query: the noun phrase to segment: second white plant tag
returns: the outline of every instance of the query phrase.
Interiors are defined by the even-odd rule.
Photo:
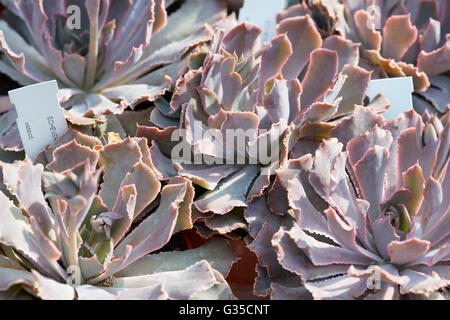
[[[17,122],[19,131],[26,154],[30,159],[34,160],[38,153],[61,136],[68,128],[67,123],[64,116],[64,112],[58,101],[58,88],[57,83],[54,79],[53,81],[45,82],[9,91],[10,102],[15,105],[18,117]]]
[[[245,0],[244,4],[239,13],[239,21],[248,21],[253,23],[263,30],[263,33],[261,34],[261,38],[263,42],[269,42],[272,38],[276,36],[276,14],[285,8],[286,2],[285,0]]]
[[[382,79],[372,80],[370,81],[368,90],[366,94],[371,100],[381,93],[383,95],[389,100],[391,107],[383,115],[388,121],[395,119],[402,113],[413,108],[412,95],[414,88],[412,77],[400,77],[398,78]]]

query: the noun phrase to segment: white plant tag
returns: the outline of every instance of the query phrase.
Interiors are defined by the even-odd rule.
[[[19,131],[26,154],[30,159],[34,160],[38,153],[61,136],[68,128],[67,123],[64,116],[64,112],[59,103],[58,98],[58,83],[55,80],[36,84],[10,91],[9,96],[12,104],[14,104],[18,115],[17,122]]]
[[[383,95],[390,101],[391,107],[383,115],[388,121],[395,119],[402,113],[413,108],[412,95],[414,88],[412,77],[400,77],[396,78],[384,79],[371,80],[366,95],[372,100],[376,95],[381,93]]]
[[[253,23],[263,30],[263,32],[261,35],[262,42],[269,42],[272,38],[276,36],[276,15],[279,11],[283,10],[286,6],[287,0],[245,0],[243,6],[240,10],[239,15],[239,21],[248,21]]]

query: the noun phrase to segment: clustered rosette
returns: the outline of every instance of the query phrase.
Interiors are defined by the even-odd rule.
[[[0,196],[1,207],[0,222],[0,298],[27,298],[31,295],[43,299],[229,299],[234,296],[224,278],[235,260],[225,240],[216,239],[198,248],[186,251],[160,252],[174,234],[191,227],[191,206],[194,193],[191,181],[179,177],[162,184],[158,179],[153,167],[145,138],[131,138],[102,146],[99,140],[71,130],[51,146],[39,164],[33,164],[29,159],[11,164],[1,163],[3,178]]]
[[[177,1],[171,0],[131,1],[92,0],[80,1],[39,0],[35,1],[22,0],[16,1],[2,0],[8,10],[3,12],[0,22],[0,41],[1,49],[0,70],[21,85],[26,85],[56,79],[60,87],[59,98],[66,111],[66,118],[75,125],[92,125],[105,121],[102,114],[121,114],[125,108],[133,108],[143,101],[153,101],[165,93],[186,70],[190,53],[202,50],[202,45],[211,40],[214,25],[227,24],[227,4],[221,0],[195,0],[187,1],[174,11]],[[7,97],[1,97],[1,112],[11,109],[6,125],[0,128],[3,138],[0,143],[3,150],[14,151],[23,150],[15,121],[16,114]],[[79,26],[70,27],[67,22],[74,4],[79,11]]]
[[[331,130],[333,138],[323,141],[314,152],[290,159],[284,167],[291,169],[286,188],[288,201],[292,217],[287,223],[279,217],[257,216],[258,212],[252,208],[252,215],[258,218],[262,227],[251,247],[259,256],[261,283],[269,283],[273,297],[283,299],[312,297],[316,299],[388,299],[411,298],[448,298],[446,287],[450,286],[449,269],[449,215],[450,203],[446,196],[450,190],[450,173],[448,169],[450,142],[449,112],[441,120],[425,112],[423,119],[413,111],[406,112],[391,122],[386,122],[382,117],[372,114],[374,126],[360,135],[355,135],[353,130],[361,117],[361,112],[374,112],[370,110],[360,110]],[[298,278],[296,282],[286,279]]]
[[[448,1],[442,0],[429,1],[423,0],[393,1],[371,0],[354,1],[342,0],[322,1],[308,0],[280,12],[278,16],[278,20],[289,19],[293,17],[313,18],[320,34],[324,39],[324,45],[334,45],[344,49],[346,57],[355,57],[355,51],[350,51],[350,45],[359,50],[359,65],[372,72],[372,79],[409,76],[413,77],[415,91],[414,96],[414,109],[420,113],[426,110],[443,114],[448,110],[450,97],[449,77],[450,65],[450,26],[448,19],[450,8]],[[344,39],[352,44],[344,47]]]
[[[242,0],[187,0],[117,1],[107,0],[47,1],[2,0],[8,10],[0,23],[0,69],[22,85],[58,78],[60,95],[71,129],[31,160],[0,150],[0,298],[83,299],[230,299],[247,295],[246,286],[231,282],[241,243],[257,255],[253,295],[275,299],[374,299],[449,298],[449,208],[450,112],[445,112],[448,104],[448,26],[445,1],[302,1],[277,14],[277,36],[267,43],[260,42],[261,29],[249,22],[237,23],[234,15]],[[416,88],[414,104],[422,116],[411,110],[388,123],[381,115],[390,105],[382,94],[369,101],[365,96],[371,79],[412,75]],[[16,114],[6,105],[0,123],[2,149],[19,151],[21,145],[15,124]],[[66,8],[74,3],[85,11],[80,31],[66,29]],[[205,239],[200,246],[181,248],[173,244],[193,229]],[[383,32],[377,32],[369,5],[381,7]]]
[[[258,37],[262,31],[251,23],[243,23],[236,26],[226,34],[221,30],[217,31],[213,40],[210,51],[204,59],[204,63],[197,68],[193,68],[176,84],[173,97],[170,102],[162,98],[155,102],[156,107],[151,114],[150,120],[158,128],[141,126],[137,129],[137,136],[142,136],[153,142],[151,149],[155,165],[162,179],[169,179],[176,176],[180,176],[191,179],[195,184],[207,190],[196,199],[194,204],[195,218],[205,223],[202,234],[209,236],[213,230],[217,233],[233,236],[234,231],[241,228],[246,228],[242,213],[248,193],[257,193],[259,188],[268,178],[268,172],[279,152],[271,150],[279,145],[285,134],[285,130],[297,114],[299,110],[300,85],[297,80],[290,82],[276,78],[285,62],[291,53],[291,46],[286,36],[282,35],[276,38],[268,45],[263,45]],[[227,139],[226,130],[242,130],[245,142],[240,149],[233,138]],[[263,162],[257,153],[250,150],[250,144],[257,144],[264,139],[264,145],[269,153]],[[267,103],[267,107],[257,106],[264,99]],[[269,93],[266,92],[266,84],[272,87]],[[180,134],[175,135],[179,128],[183,130]],[[194,161],[200,155],[200,162]],[[177,146],[183,146],[179,152]],[[197,58],[191,55],[191,60]]]
[[[158,127],[139,126],[136,136],[142,136],[153,142],[151,149],[155,165],[163,180],[179,175],[188,178],[206,190],[194,202],[199,231],[206,236],[217,233],[235,237],[237,229],[246,229],[243,210],[252,199],[260,196],[271,183],[271,177],[298,137],[313,136],[327,137],[334,122],[353,111],[355,106],[364,104],[364,99],[371,73],[352,65],[339,66],[337,52],[329,49],[311,47],[301,52],[294,50],[289,38],[294,26],[288,25],[268,44],[261,44],[259,37],[262,31],[253,24],[244,22],[238,25],[227,33],[217,31],[211,49],[200,68],[191,70],[177,82],[174,93],[170,102],[162,98],[156,101],[149,120]],[[297,78],[302,69],[298,70],[285,79],[284,75],[295,63],[304,65],[306,73],[301,82]],[[389,106],[381,96],[371,102],[373,106],[382,110]],[[243,133],[237,142],[235,136],[227,136],[228,129],[233,133]],[[196,156],[200,156],[200,163],[194,162]],[[184,130],[181,135],[176,133],[180,128]]]

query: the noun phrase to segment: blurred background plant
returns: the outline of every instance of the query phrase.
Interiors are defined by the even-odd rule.
[[[413,97],[415,110],[420,113],[426,110],[442,115],[448,110],[450,98],[450,83],[449,79],[450,63],[450,4],[444,0],[407,0],[403,1],[363,0],[359,1],[343,0],[303,0],[285,10],[278,15],[278,20],[296,17],[311,17],[320,33],[325,45],[334,45],[343,48],[343,43],[340,37],[352,42],[354,46],[359,47],[359,65],[372,72],[372,79],[409,76],[413,77],[415,90]]]

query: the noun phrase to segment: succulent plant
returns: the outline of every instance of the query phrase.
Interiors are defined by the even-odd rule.
[[[235,260],[225,240],[217,239],[193,250],[166,252],[160,251],[169,241],[173,234],[191,227],[191,206],[194,192],[191,182],[180,177],[172,179],[162,186],[154,171],[145,138],[131,138],[121,141],[113,141],[103,147],[97,139],[71,130],[46,150],[50,159],[45,166],[41,163],[35,165],[28,159],[11,164],[1,163],[3,180],[0,196],[0,298],[25,298],[30,295],[43,299],[231,299],[233,295],[224,278]]]
[[[447,299],[450,285],[449,243],[450,137],[449,84],[450,60],[448,3],[437,0],[350,1],[320,0],[288,1],[288,7],[277,15],[276,37],[266,44],[260,40],[261,29],[249,22],[237,23],[235,16],[243,0],[66,0],[0,0],[0,71],[22,86],[56,78],[60,87],[59,98],[71,128],[32,159],[18,160],[22,155],[8,152],[22,150],[14,109],[6,97],[0,97],[0,245],[0,298],[80,299],[230,299],[248,295],[246,284],[230,281],[243,270],[231,270],[239,255],[249,271],[257,261],[253,295],[280,299]],[[365,98],[370,79],[412,75],[415,84],[414,109],[387,123],[382,114],[390,104],[381,94],[370,101]],[[195,232],[204,238],[201,245],[179,247],[177,240]],[[82,15],[77,27],[77,9]]]
[[[427,109],[431,112],[437,112],[442,115],[449,108],[450,92],[448,76],[450,70],[449,13],[450,7],[447,1],[379,1],[375,0],[353,1],[323,1],[309,0],[291,7],[278,14],[279,21],[294,17],[313,18],[316,26],[324,41],[324,45],[329,44],[338,45],[338,39],[343,38],[351,42],[354,47],[359,47],[360,54],[359,65],[372,72],[372,79],[408,76],[413,77],[415,90],[414,97],[414,108],[421,113]],[[346,53],[342,53],[342,57],[349,57],[354,54],[346,48]],[[340,40],[339,47],[344,48],[344,42]]]
[[[448,298],[446,287],[450,285],[449,270],[449,203],[445,196],[450,188],[450,173],[448,169],[450,142],[449,112],[439,121],[436,115],[430,116],[426,111],[422,118],[413,111],[406,112],[391,122],[387,122],[371,110],[355,110],[355,115],[343,121],[331,130],[331,139],[324,140],[315,151],[289,160],[284,167],[284,173],[289,176],[286,186],[291,219],[258,213],[256,207],[251,210],[251,216],[262,226],[251,248],[260,256],[260,280],[255,287],[271,281],[272,298],[303,298],[311,296],[315,299],[363,299],[438,298]],[[359,133],[358,125],[365,122],[372,124],[372,128]]]
[[[210,212],[217,213],[216,217],[211,218],[208,225],[222,233],[230,234],[237,229],[246,227],[241,210],[245,205],[246,197],[253,180],[260,175],[260,167],[271,165],[271,155],[263,165],[256,154],[249,155],[248,145],[264,138],[259,129],[266,129],[268,140],[277,146],[290,118],[294,117],[298,107],[299,84],[282,80],[273,80],[278,74],[283,63],[291,51],[289,43],[285,36],[278,37],[267,47],[263,48],[259,40],[260,29],[250,23],[241,23],[225,35],[223,31],[217,31],[210,51],[200,68],[191,70],[177,83],[170,103],[162,99],[158,100],[149,120],[160,128],[139,127],[136,135],[145,137],[150,141],[154,141],[151,150],[155,166],[160,173],[160,178],[167,179],[176,176],[188,178],[208,191],[195,200],[195,210],[199,219]],[[273,101],[274,115],[277,119],[272,120],[264,107],[256,107],[257,101],[263,100],[265,83],[270,80],[274,81],[273,99],[280,98],[284,99],[282,108],[286,108],[284,114],[278,114],[278,106]],[[226,129],[241,129],[243,145],[238,148],[232,145],[231,139],[226,140]],[[173,142],[173,138],[179,128],[183,130]],[[183,146],[182,152],[176,151],[178,146]],[[283,90],[283,97],[279,96],[278,90]],[[261,177],[259,184],[263,183],[266,178]],[[219,134],[223,139],[219,140]]]
[[[92,0],[80,1],[55,1],[2,0],[8,10],[3,12],[0,22],[0,43],[1,47],[0,70],[22,85],[56,79],[60,87],[59,98],[66,110],[66,116],[71,123],[78,125],[91,125],[96,123],[96,117],[105,114],[121,114],[126,107],[134,108],[140,102],[153,101],[165,93],[186,70],[190,53],[200,50],[201,45],[211,40],[213,32],[212,25],[225,23],[227,15],[225,2],[221,0],[186,0],[178,9],[176,0],[131,1]],[[17,127],[13,124],[2,129],[3,135],[9,135],[9,141],[18,136]],[[20,138],[18,144],[2,143],[3,149],[15,151],[21,150]],[[7,98],[2,98],[2,112],[12,108]],[[71,13],[77,14],[77,7],[80,21],[78,27],[72,20]]]
[[[177,83],[170,103],[163,98],[155,102],[156,107],[152,112],[150,121],[159,128],[140,126],[136,134],[153,142],[151,149],[154,164],[163,179],[180,176],[190,179],[205,190],[194,202],[198,230],[205,236],[215,233],[236,236],[237,229],[246,229],[246,222],[242,213],[248,201],[261,195],[271,183],[271,179],[290,146],[294,127],[299,126],[299,136],[319,135],[325,138],[333,126],[325,122],[350,114],[355,106],[363,104],[370,74],[359,67],[344,66],[339,74],[337,52],[322,48],[311,48],[295,55],[286,32],[281,33],[265,46],[258,40],[261,30],[253,24],[244,21],[225,34],[219,30],[216,34],[209,53],[200,68],[191,70]],[[310,64],[301,84],[296,75],[290,81],[282,78],[286,66],[300,60],[302,64]]]
[[[248,226],[249,233],[251,237],[249,247],[258,257],[257,271],[258,275],[254,285],[254,291],[257,296],[266,296],[271,295],[272,299],[308,299],[312,297],[301,284],[300,278],[296,275],[281,267],[276,258],[276,251],[269,243],[277,231],[282,227],[291,228],[297,219],[297,215],[289,205],[288,183],[300,173],[297,159],[309,154],[314,154],[324,140],[329,139],[335,134],[337,126],[341,123],[346,124],[338,128],[349,128],[340,138],[343,139],[359,135],[370,129],[375,125],[383,123],[383,119],[373,108],[356,105],[354,112],[351,116],[332,121],[310,121],[306,119],[294,129],[288,153],[277,170],[275,177],[260,196],[250,199],[244,213]],[[309,199],[315,207],[322,211],[326,209],[327,205],[307,182],[307,175],[303,172],[300,177],[304,183],[304,187]],[[325,111],[324,104],[318,104],[318,110]],[[357,90],[358,86],[352,89]]]

